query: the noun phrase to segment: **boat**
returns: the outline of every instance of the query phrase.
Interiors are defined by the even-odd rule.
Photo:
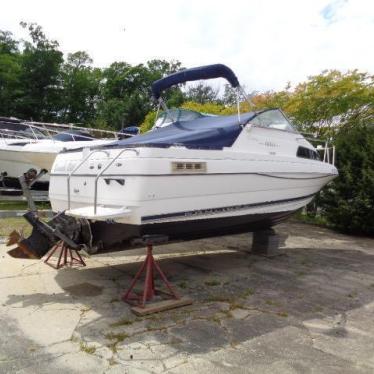
[[[92,147],[112,142],[118,138],[117,133],[108,131],[77,127],[70,125],[52,124],[33,122],[27,122],[16,119],[8,118],[0,118],[0,170],[2,179],[3,187],[8,187],[19,188],[19,177],[30,170],[35,170],[36,174],[42,170],[50,171],[56,156],[62,149],[70,149],[81,148],[89,143]],[[44,174],[35,184],[36,189],[44,190],[48,190],[49,180],[49,174]],[[111,137],[108,139],[95,139],[92,132],[98,132]]]
[[[11,160],[6,156],[4,157],[2,150],[5,150],[11,143],[18,143],[20,146],[29,143],[31,139],[44,138],[43,134],[37,130],[33,133],[28,125],[24,125],[20,119],[12,118],[0,117],[0,170],[2,187],[15,188],[15,187],[19,188],[19,184],[18,177],[28,170],[36,167],[26,160],[21,163],[16,160]],[[37,183],[37,187],[43,190],[47,190],[46,177],[43,177],[42,180]]]
[[[72,220],[84,220],[89,223],[92,236],[89,243],[101,243],[101,249],[109,248],[116,243],[130,243],[147,235],[167,237],[169,241],[184,240],[263,230],[278,224],[309,203],[322,187],[338,175],[336,167],[325,158],[321,159],[317,150],[305,137],[298,132],[280,109],[264,109],[241,114],[238,94],[238,114],[226,116],[199,115],[191,117],[191,113],[178,113],[178,120],[172,120],[174,112],[167,108],[161,97],[161,92],[177,84],[200,79],[225,78],[239,94],[243,92],[233,71],[223,64],[216,64],[180,71],[155,82],[152,86],[153,95],[165,112],[171,114],[165,126],[159,126],[146,133],[89,149],[66,150],[57,155],[50,174],[49,197],[53,211]],[[38,256],[44,255],[39,251]]]

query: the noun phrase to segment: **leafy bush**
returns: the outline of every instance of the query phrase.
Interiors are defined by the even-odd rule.
[[[337,153],[337,167],[339,171],[339,177],[326,187],[320,197],[321,201],[319,203],[323,215],[331,226],[346,233],[359,234],[374,235],[374,125],[365,125],[356,123],[356,125],[340,130],[336,137],[335,142]]]
[[[144,120],[142,124],[140,125],[140,129],[141,133],[144,133],[150,130],[153,126],[155,122],[157,112],[153,111],[151,111],[146,115]]]

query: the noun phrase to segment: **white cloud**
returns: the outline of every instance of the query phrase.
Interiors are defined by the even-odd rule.
[[[178,59],[187,67],[220,62],[230,66],[249,90],[281,89],[289,81],[296,83],[303,80],[309,75],[316,74],[325,69],[335,68],[344,70],[356,68],[373,72],[374,50],[374,4],[369,0],[332,1],[320,0],[291,0],[233,1],[224,3],[211,0],[168,0],[157,2],[142,0],[133,1],[109,0],[73,1],[14,0],[2,4],[0,16],[0,29],[7,29],[24,38],[26,33],[17,25],[21,20],[37,22],[42,25],[48,37],[57,39],[65,53],[80,50],[88,51],[98,66],[106,66],[116,60],[124,60],[133,63],[140,63],[153,58]]]

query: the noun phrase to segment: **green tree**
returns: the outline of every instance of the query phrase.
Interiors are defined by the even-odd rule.
[[[98,116],[100,120],[109,124],[118,129],[124,126],[133,125],[138,125],[142,123],[147,113],[155,108],[155,104],[151,99],[151,86],[154,81],[174,71],[179,68],[180,63],[176,62],[169,62],[161,60],[153,60],[146,63],[133,66],[125,62],[115,62],[103,71],[102,97],[98,107]],[[184,99],[180,92],[180,88],[168,93],[166,97],[168,104],[179,105]]]
[[[202,104],[197,102],[189,101],[186,102],[182,104],[182,108],[195,111],[202,113],[220,115],[227,115],[236,113],[237,111],[236,107],[227,107],[224,105],[219,103],[211,102]]]
[[[153,82],[166,76],[174,73],[184,69],[179,61],[175,60],[167,61],[165,60],[155,59],[147,62],[146,65],[150,74],[148,78],[148,83],[149,95],[151,95],[150,87]],[[185,96],[180,87],[172,87],[161,94],[166,103],[170,107],[177,107],[181,105],[185,100]]]
[[[235,89],[229,84],[225,84],[222,99],[223,104],[230,106],[232,106],[236,104],[237,102],[237,93]]]
[[[339,126],[349,121],[352,117],[365,115],[368,119],[373,115],[374,95],[374,76],[355,70],[344,73],[334,70],[321,72],[321,74],[309,77],[307,81],[299,84],[293,89],[288,85],[285,90],[277,92],[268,92],[254,96],[253,101],[257,109],[265,107],[280,107],[288,114],[302,131],[314,133],[318,136],[333,136],[339,130]]]
[[[67,61],[62,68],[62,84],[63,88],[62,95],[63,99],[62,108],[60,115],[61,120],[65,122],[77,122],[87,124],[94,120],[96,113],[96,106],[99,99],[101,76],[101,69],[91,67],[92,60],[86,52],[79,51],[68,55]]]
[[[112,126],[119,129],[123,126],[127,126],[131,124],[138,124],[144,119],[145,115],[151,108],[149,101],[148,72],[147,68],[143,65],[132,66],[125,62],[114,62],[109,68],[105,69],[103,73],[104,83],[102,89],[102,98],[98,107],[99,113],[99,117]]]
[[[342,73],[336,70],[325,71],[320,75],[309,77],[308,81],[297,86],[294,91],[287,106],[287,110],[291,111],[293,118],[307,130],[316,131],[319,135],[330,134],[334,134],[337,129],[337,123],[344,123],[348,121],[350,117],[362,112],[368,104],[372,106],[374,102],[373,77],[366,73],[362,73],[356,70],[350,71],[346,73]]]
[[[53,40],[48,40],[40,26],[33,23],[29,24],[21,23],[21,26],[28,29],[30,36],[31,42],[26,40],[21,58],[21,67],[20,80],[22,95],[17,101],[16,106],[17,113],[22,117],[28,119],[47,121],[54,120],[58,114],[61,107],[61,76],[60,71],[63,60],[63,54],[58,49],[58,42]]]
[[[339,177],[337,178],[325,188],[321,194],[319,204],[323,215],[331,226],[346,233],[374,235],[374,129],[373,122],[366,122],[365,118],[363,121],[358,121],[353,125],[344,127],[337,135],[335,141],[337,153],[337,167],[339,171]]]
[[[216,102],[220,102],[219,95],[219,91],[211,86],[205,83],[197,83],[199,84],[192,85],[188,88],[185,94],[187,102],[188,101],[190,101],[195,102],[201,104]]]
[[[21,64],[21,56],[18,47],[18,41],[15,40],[10,32],[0,30],[0,115],[5,116],[13,116],[17,115],[15,108],[15,104],[17,100],[22,94],[20,86]]]

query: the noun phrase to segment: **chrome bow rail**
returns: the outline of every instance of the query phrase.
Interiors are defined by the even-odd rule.
[[[317,152],[321,152],[320,157],[323,151],[322,160],[320,161],[331,164],[335,166],[336,156],[336,150],[334,145],[330,145],[329,140],[315,137],[310,133],[301,132],[301,133],[304,137],[304,138],[314,145]],[[316,146],[316,143],[320,143],[318,144]]]

